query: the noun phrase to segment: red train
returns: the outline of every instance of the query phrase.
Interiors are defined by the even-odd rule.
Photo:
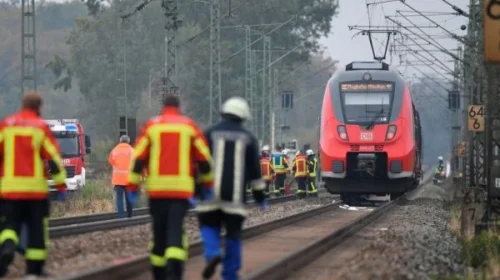
[[[352,62],[343,69],[337,71],[328,82],[323,100],[320,125],[319,151],[321,166],[321,178],[329,192],[333,194],[340,194],[342,200],[348,202],[364,195],[385,195],[390,194],[392,199],[417,186],[422,178],[422,133],[419,115],[412,100],[408,86],[399,72],[383,62]]]

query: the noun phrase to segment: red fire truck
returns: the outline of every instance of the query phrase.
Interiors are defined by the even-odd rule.
[[[74,191],[83,188],[85,184],[85,168],[86,166],[84,156],[91,153],[91,146],[90,137],[84,134],[83,126],[81,124],[77,119],[59,119],[55,120],[45,120],[48,124],[54,136],[58,142],[61,152],[63,163],[67,173],[67,178],[66,183],[69,191]],[[53,181],[49,179],[48,184],[53,187]],[[56,191],[55,189],[51,187],[51,191]]]

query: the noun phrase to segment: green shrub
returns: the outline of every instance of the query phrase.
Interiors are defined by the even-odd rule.
[[[488,266],[488,261],[491,256],[500,256],[500,237],[496,235],[487,232],[483,232],[469,241],[463,241],[462,248],[462,256],[465,261],[472,267],[477,268],[483,268]]]

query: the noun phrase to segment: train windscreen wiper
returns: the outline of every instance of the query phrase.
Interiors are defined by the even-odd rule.
[[[368,130],[372,129],[372,128],[375,124],[378,119],[383,116],[386,112],[383,107],[382,107],[380,111],[378,111],[376,115],[375,115],[367,126],[366,129]]]

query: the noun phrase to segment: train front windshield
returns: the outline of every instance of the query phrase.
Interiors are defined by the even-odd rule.
[[[341,90],[342,105],[345,122],[351,124],[371,124],[369,123],[377,124],[388,123],[390,119],[390,111],[391,113],[393,95],[392,90],[370,90],[365,87],[361,88],[363,90],[358,90],[358,88],[343,87]]]

